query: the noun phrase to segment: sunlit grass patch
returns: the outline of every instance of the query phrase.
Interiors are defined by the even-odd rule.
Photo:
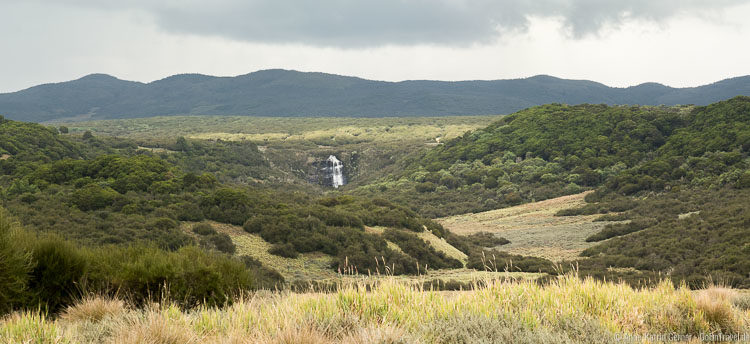
[[[52,344],[63,343],[71,343],[70,337],[65,335],[58,323],[52,320],[45,314],[34,311],[25,311],[11,314],[0,320],[0,343],[48,343]]]
[[[499,250],[514,254],[539,257],[555,261],[570,260],[577,259],[582,251],[596,243],[585,242],[587,237],[600,231],[609,222],[601,221],[593,221],[600,215],[588,215],[559,217],[555,215],[559,210],[578,207],[585,204],[584,197],[588,192],[572,195],[506,208],[471,214],[460,215],[443,218],[436,220],[456,234],[467,235],[482,232],[492,233],[507,239],[511,242],[496,248]]]
[[[417,234],[421,239],[426,241],[434,248],[438,251],[445,253],[448,257],[456,259],[460,261],[465,265],[467,261],[468,256],[450,244],[444,239],[438,237],[431,232],[426,230],[426,231]]]

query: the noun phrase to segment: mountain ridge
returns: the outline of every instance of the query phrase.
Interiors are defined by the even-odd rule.
[[[564,79],[546,75],[538,75],[521,79],[450,81],[410,80],[395,82],[370,80],[351,76],[277,69],[269,69],[232,77],[223,77],[200,74],[178,74],[147,83],[123,80],[107,74],[91,74],[72,81],[44,84],[11,93],[0,93],[0,114],[11,119],[34,122],[128,118],[177,115],[228,115],[306,117],[320,116],[349,117],[434,116],[508,114],[528,107],[550,103],[580,104],[585,103],[656,105],[696,104],[703,105],[741,95],[750,95],[750,76],[736,77],[697,87],[675,88],[656,83],[645,83],[624,88],[612,87],[594,81]]]

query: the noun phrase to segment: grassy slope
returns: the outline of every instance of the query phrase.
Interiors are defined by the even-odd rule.
[[[558,210],[581,206],[585,204],[584,197],[587,193],[575,194],[533,203],[479,213],[454,216],[438,219],[439,223],[456,234],[465,235],[481,232],[489,232],[510,240],[510,244],[503,245],[496,248],[514,254],[535,256],[557,261],[574,259],[585,249],[597,243],[587,243],[585,240],[588,236],[601,230],[609,222],[592,222],[600,215],[591,215],[560,217],[553,216]]]
[[[205,221],[219,232],[229,235],[237,248],[236,255],[241,256],[245,255],[255,258],[264,265],[277,271],[289,282],[300,282],[304,283],[313,281],[324,282],[356,281],[364,279],[362,277],[342,275],[330,269],[330,262],[334,257],[318,252],[300,254],[298,258],[287,258],[269,254],[268,249],[272,246],[256,234],[247,233],[239,226],[224,224],[213,221]],[[544,275],[536,273],[522,273],[518,272],[508,273],[501,271],[478,271],[471,269],[449,269],[433,270],[428,268],[416,276],[405,276],[387,277],[402,281],[425,281],[440,280],[445,282],[452,281],[466,283],[493,278],[511,277],[521,279],[535,279]],[[465,263],[467,258],[465,254],[449,244],[444,240],[427,231],[415,234],[427,242],[437,250],[445,253],[450,257],[458,259]],[[187,234],[197,238],[191,229],[195,223],[191,222],[181,222],[181,229]],[[365,227],[369,233],[382,234],[385,229],[384,227]],[[397,245],[389,242],[389,247],[403,253]],[[374,276],[382,279],[387,276]]]
[[[121,301],[90,297],[69,308],[56,320],[34,312],[19,312],[0,320],[0,342],[74,343],[187,343],[210,342],[236,343],[454,343],[495,342],[532,343],[614,343],[624,339],[636,343],[644,342],[645,336],[671,333],[695,340],[701,334],[718,333],[741,334],[750,331],[750,314],[747,297],[729,289],[713,288],[695,292],[664,282],[652,288],[635,289],[623,284],[605,283],[565,276],[544,287],[531,282],[489,282],[487,286],[464,292],[431,292],[387,279],[371,291],[352,285],[334,293],[263,294],[241,299],[233,305],[222,308],[203,308],[185,311],[169,304],[155,305],[146,309],[131,309]]]

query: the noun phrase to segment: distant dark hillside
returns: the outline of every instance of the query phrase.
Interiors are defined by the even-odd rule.
[[[269,116],[337,116],[360,117],[471,115],[486,114],[506,114],[537,105],[552,103],[580,104],[585,103],[660,105],[692,104],[704,105],[739,95],[750,95],[750,76],[729,79],[712,84],[693,88],[674,88],[652,83],[626,88],[613,88],[591,81],[569,80],[543,76],[511,80],[447,82],[439,81],[418,81],[386,82],[319,73],[306,73],[282,70],[267,70],[234,77],[216,77],[194,74],[173,76],[147,84],[120,80],[111,76],[99,74],[91,75],[69,82],[41,85],[14,93],[0,94],[0,114],[15,120],[38,122],[59,120],[128,118],[187,114]]]

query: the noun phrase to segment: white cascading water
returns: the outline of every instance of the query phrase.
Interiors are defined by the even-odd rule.
[[[327,168],[330,175],[331,184],[334,188],[338,188],[340,186],[345,184],[343,173],[343,163],[339,160],[334,155],[330,155],[327,160]]]

